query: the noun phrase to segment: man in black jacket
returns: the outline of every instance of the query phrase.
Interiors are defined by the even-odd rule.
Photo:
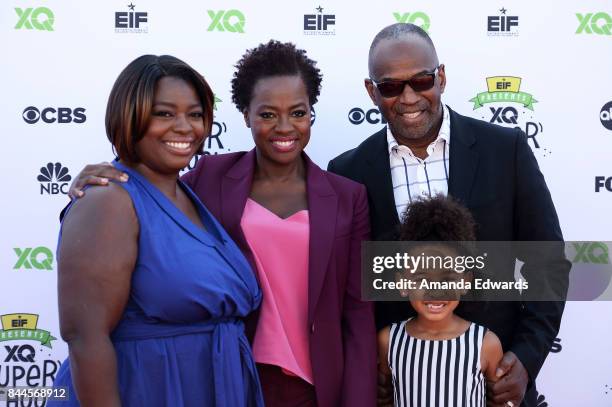
[[[400,221],[400,217],[408,204],[418,196],[449,195],[458,200],[471,211],[477,223],[477,238],[482,241],[563,241],[555,209],[543,176],[523,133],[518,129],[508,129],[459,115],[440,102],[446,83],[444,65],[439,64],[434,45],[428,35],[416,25],[399,23],[385,28],[375,36],[369,52],[369,78],[364,82],[369,95],[387,121],[389,126],[371,136],[354,149],[341,154],[330,162],[328,170],[362,183],[367,187],[373,240],[389,240]],[[490,302],[483,313],[483,306],[462,317],[489,327],[500,337],[505,354],[498,368],[499,381],[489,387],[489,406],[536,406],[535,379],[558,332],[564,306],[564,302]],[[405,303],[379,302],[376,308],[377,328],[408,318],[410,310]],[[565,281],[570,268],[561,251],[557,260]],[[526,257],[522,273],[529,279],[530,259]]]

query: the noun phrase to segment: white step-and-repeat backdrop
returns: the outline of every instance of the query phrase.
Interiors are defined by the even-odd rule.
[[[0,113],[2,208],[0,215],[0,386],[49,386],[68,349],[59,336],[57,307],[55,254],[59,211],[66,204],[68,184],[83,165],[113,159],[103,126],[107,96],[118,73],[135,57],[146,53],[175,55],[203,73],[217,95],[214,127],[206,147],[213,154],[253,148],[249,132],[230,100],[230,85],[234,64],[246,50],[272,38],[295,43],[315,59],[325,76],[308,153],[324,168],[330,158],[356,145],[385,124],[362,85],[367,73],[367,52],[374,34],[388,23],[411,22],[426,28],[436,45],[440,61],[445,64],[448,82],[443,101],[459,112],[489,122],[523,129],[546,177],[559,214],[566,239],[587,241],[572,260],[577,263],[609,264],[608,252],[598,242],[612,240],[612,6],[611,0],[551,1],[514,0],[446,1],[250,1],[238,0],[182,1],[78,1],[4,0],[0,6]],[[612,302],[572,302],[567,304],[562,328],[538,380],[541,406],[612,406]],[[487,78],[504,77],[510,85],[503,93],[488,87]]]

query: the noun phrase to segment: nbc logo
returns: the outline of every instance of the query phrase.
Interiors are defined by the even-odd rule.
[[[67,167],[62,167],[62,163],[56,162],[55,164],[49,163],[40,169],[40,174],[37,176],[37,180],[41,183],[40,190],[40,195],[47,194],[56,195],[60,193],[63,194],[67,194],[68,190],[69,182],[73,178],[69,175],[69,171]]]

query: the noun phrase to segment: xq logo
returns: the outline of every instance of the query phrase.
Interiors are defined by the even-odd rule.
[[[53,123],[57,121],[57,123],[71,123],[71,122],[79,124],[86,121],[85,108],[79,107],[72,109],[65,107],[54,108],[50,107],[45,108],[41,111],[37,108],[33,106],[26,107],[22,114],[24,121],[29,124],[33,124],[41,120],[46,123]]]
[[[35,248],[27,248],[23,249],[17,248],[13,248],[18,258],[18,259],[13,269],[17,270],[23,268],[28,269],[32,269],[33,267],[38,270],[52,270],[53,254],[47,247],[37,247]]]
[[[36,8],[28,8],[24,9],[18,8],[14,8],[19,18],[19,19],[14,29],[20,29],[24,28],[29,29],[33,29],[45,31],[53,31],[54,15],[50,9],[46,7],[40,7]]]
[[[579,25],[576,31],[576,34],[587,33],[585,34],[612,35],[612,17],[608,14],[604,12],[599,12],[595,14],[588,13],[584,15],[580,13],[575,13],[579,21]]]
[[[371,124],[376,124],[380,123],[384,124],[387,123],[383,116],[381,115],[379,109],[373,108],[365,112],[361,108],[355,107],[349,111],[348,116],[349,121],[354,125],[358,125],[364,122],[364,120]]]
[[[26,344],[26,345],[4,346],[7,352],[7,356],[3,362],[24,362],[35,363],[35,349],[30,345]]]
[[[418,11],[418,12],[409,13],[405,13],[393,12],[395,18],[398,23],[410,23],[414,24],[418,26],[427,32],[430,27],[430,19],[428,15],[423,12]]]
[[[245,17],[243,13],[238,10],[233,9],[228,11],[222,10],[216,11],[212,10],[208,10],[208,14],[212,20],[211,24],[209,26],[207,31],[212,31],[216,30],[222,32],[226,31],[234,33],[244,33]]]
[[[609,256],[608,247],[605,243],[599,242],[585,242],[581,243],[573,243],[573,245],[576,250],[576,255],[572,263],[586,263],[605,264],[609,264]]]
[[[491,112],[493,115],[489,123],[500,123],[513,124],[517,124],[518,112],[514,107],[497,107],[499,108],[490,107]]]

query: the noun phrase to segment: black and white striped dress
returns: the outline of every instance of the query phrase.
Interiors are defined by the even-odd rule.
[[[467,331],[456,338],[445,340],[424,340],[412,337],[407,333],[405,326],[407,321],[391,325],[388,358],[388,362],[393,377],[395,406],[404,407],[486,407],[486,385],[485,378],[481,370],[480,355],[486,328],[472,322]]]

